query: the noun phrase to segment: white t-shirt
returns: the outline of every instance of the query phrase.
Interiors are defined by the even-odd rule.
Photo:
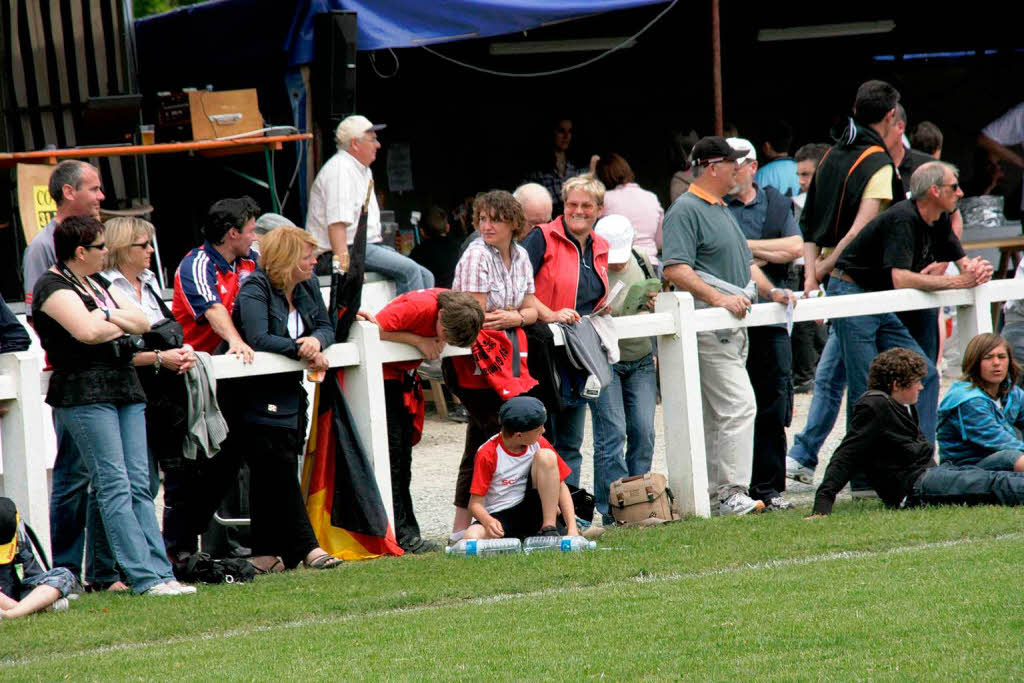
[[[1024,101],[1011,109],[994,121],[988,124],[981,132],[985,135],[1006,148],[1024,142]],[[1024,209],[1024,195],[1022,195],[1021,208]]]
[[[362,164],[345,150],[339,150],[320,170],[311,188],[306,223],[306,228],[318,243],[318,254],[331,250],[327,227],[334,223],[343,222],[348,224],[347,244],[353,244],[360,214],[369,184],[373,177],[370,168]],[[368,207],[367,244],[382,242],[380,213],[375,192],[371,194]]]

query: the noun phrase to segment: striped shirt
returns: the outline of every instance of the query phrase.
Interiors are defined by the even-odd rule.
[[[452,289],[458,291],[487,294],[485,310],[489,312],[502,309],[511,310],[520,309],[525,294],[533,294],[535,290],[532,266],[526,251],[522,246],[513,243],[511,250],[512,255],[510,267],[506,267],[499,251],[496,247],[487,245],[482,238],[478,238],[469,245],[456,266]]]

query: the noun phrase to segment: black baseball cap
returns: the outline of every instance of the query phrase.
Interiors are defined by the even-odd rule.
[[[505,431],[510,433],[531,431],[541,426],[545,423],[547,416],[545,406],[540,400],[533,397],[517,396],[506,401],[501,407],[498,414],[499,421]]]
[[[747,152],[738,150],[729,145],[725,138],[717,136],[709,136],[701,139],[694,145],[691,155],[691,163],[697,165],[706,165],[712,163],[724,161],[735,161],[744,157]]]

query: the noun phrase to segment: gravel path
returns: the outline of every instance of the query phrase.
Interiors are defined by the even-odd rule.
[[[446,542],[452,520],[453,510],[454,482],[464,443],[465,425],[439,419],[435,413],[428,412],[421,442],[414,450],[412,492],[417,515],[424,537]],[[836,425],[822,449],[814,486],[788,481],[789,489],[785,496],[799,506],[809,507],[813,501],[813,494],[824,473],[829,458],[845,434],[845,398]],[[795,398],[794,415],[791,426],[787,431],[788,443],[792,445],[793,438],[804,427],[812,398],[812,394],[797,394]],[[584,456],[581,485],[588,490],[593,490],[592,443],[592,431],[588,414],[585,440],[582,449]],[[666,473],[663,433],[664,416],[659,403],[655,417],[656,437],[653,471]],[[943,394],[953,380],[945,379],[941,382]]]

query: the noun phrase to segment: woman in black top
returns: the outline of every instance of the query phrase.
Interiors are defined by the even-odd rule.
[[[298,479],[297,456],[304,443],[307,401],[300,372],[267,375],[245,381],[244,391],[238,391],[242,418],[247,424],[242,448],[250,469],[250,499],[253,563],[260,572],[276,572],[302,563],[311,568],[328,570],[342,563],[319,546],[306,511]],[[296,227],[284,226],[275,229],[261,239],[260,267],[243,284],[233,310],[234,323],[245,342],[257,351],[276,353],[307,361],[311,371],[325,371],[329,364],[322,351],[333,342],[334,335],[314,272],[317,258],[312,254],[316,244],[310,234]]]
[[[33,294],[33,323],[53,368],[46,399],[53,408],[55,423],[73,439],[87,470],[115,558],[137,594],[178,595],[196,591],[176,583],[164,549],[149,488],[149,473],[144,415],[145,397],[131,361],[140,341],[137,336],[151,328],[145,315],[117,294],[112,294],[91,277],[102,269],[106,249],[102,224],[92,216],[66,218],[53,231],[57,264],[37,280]]]

